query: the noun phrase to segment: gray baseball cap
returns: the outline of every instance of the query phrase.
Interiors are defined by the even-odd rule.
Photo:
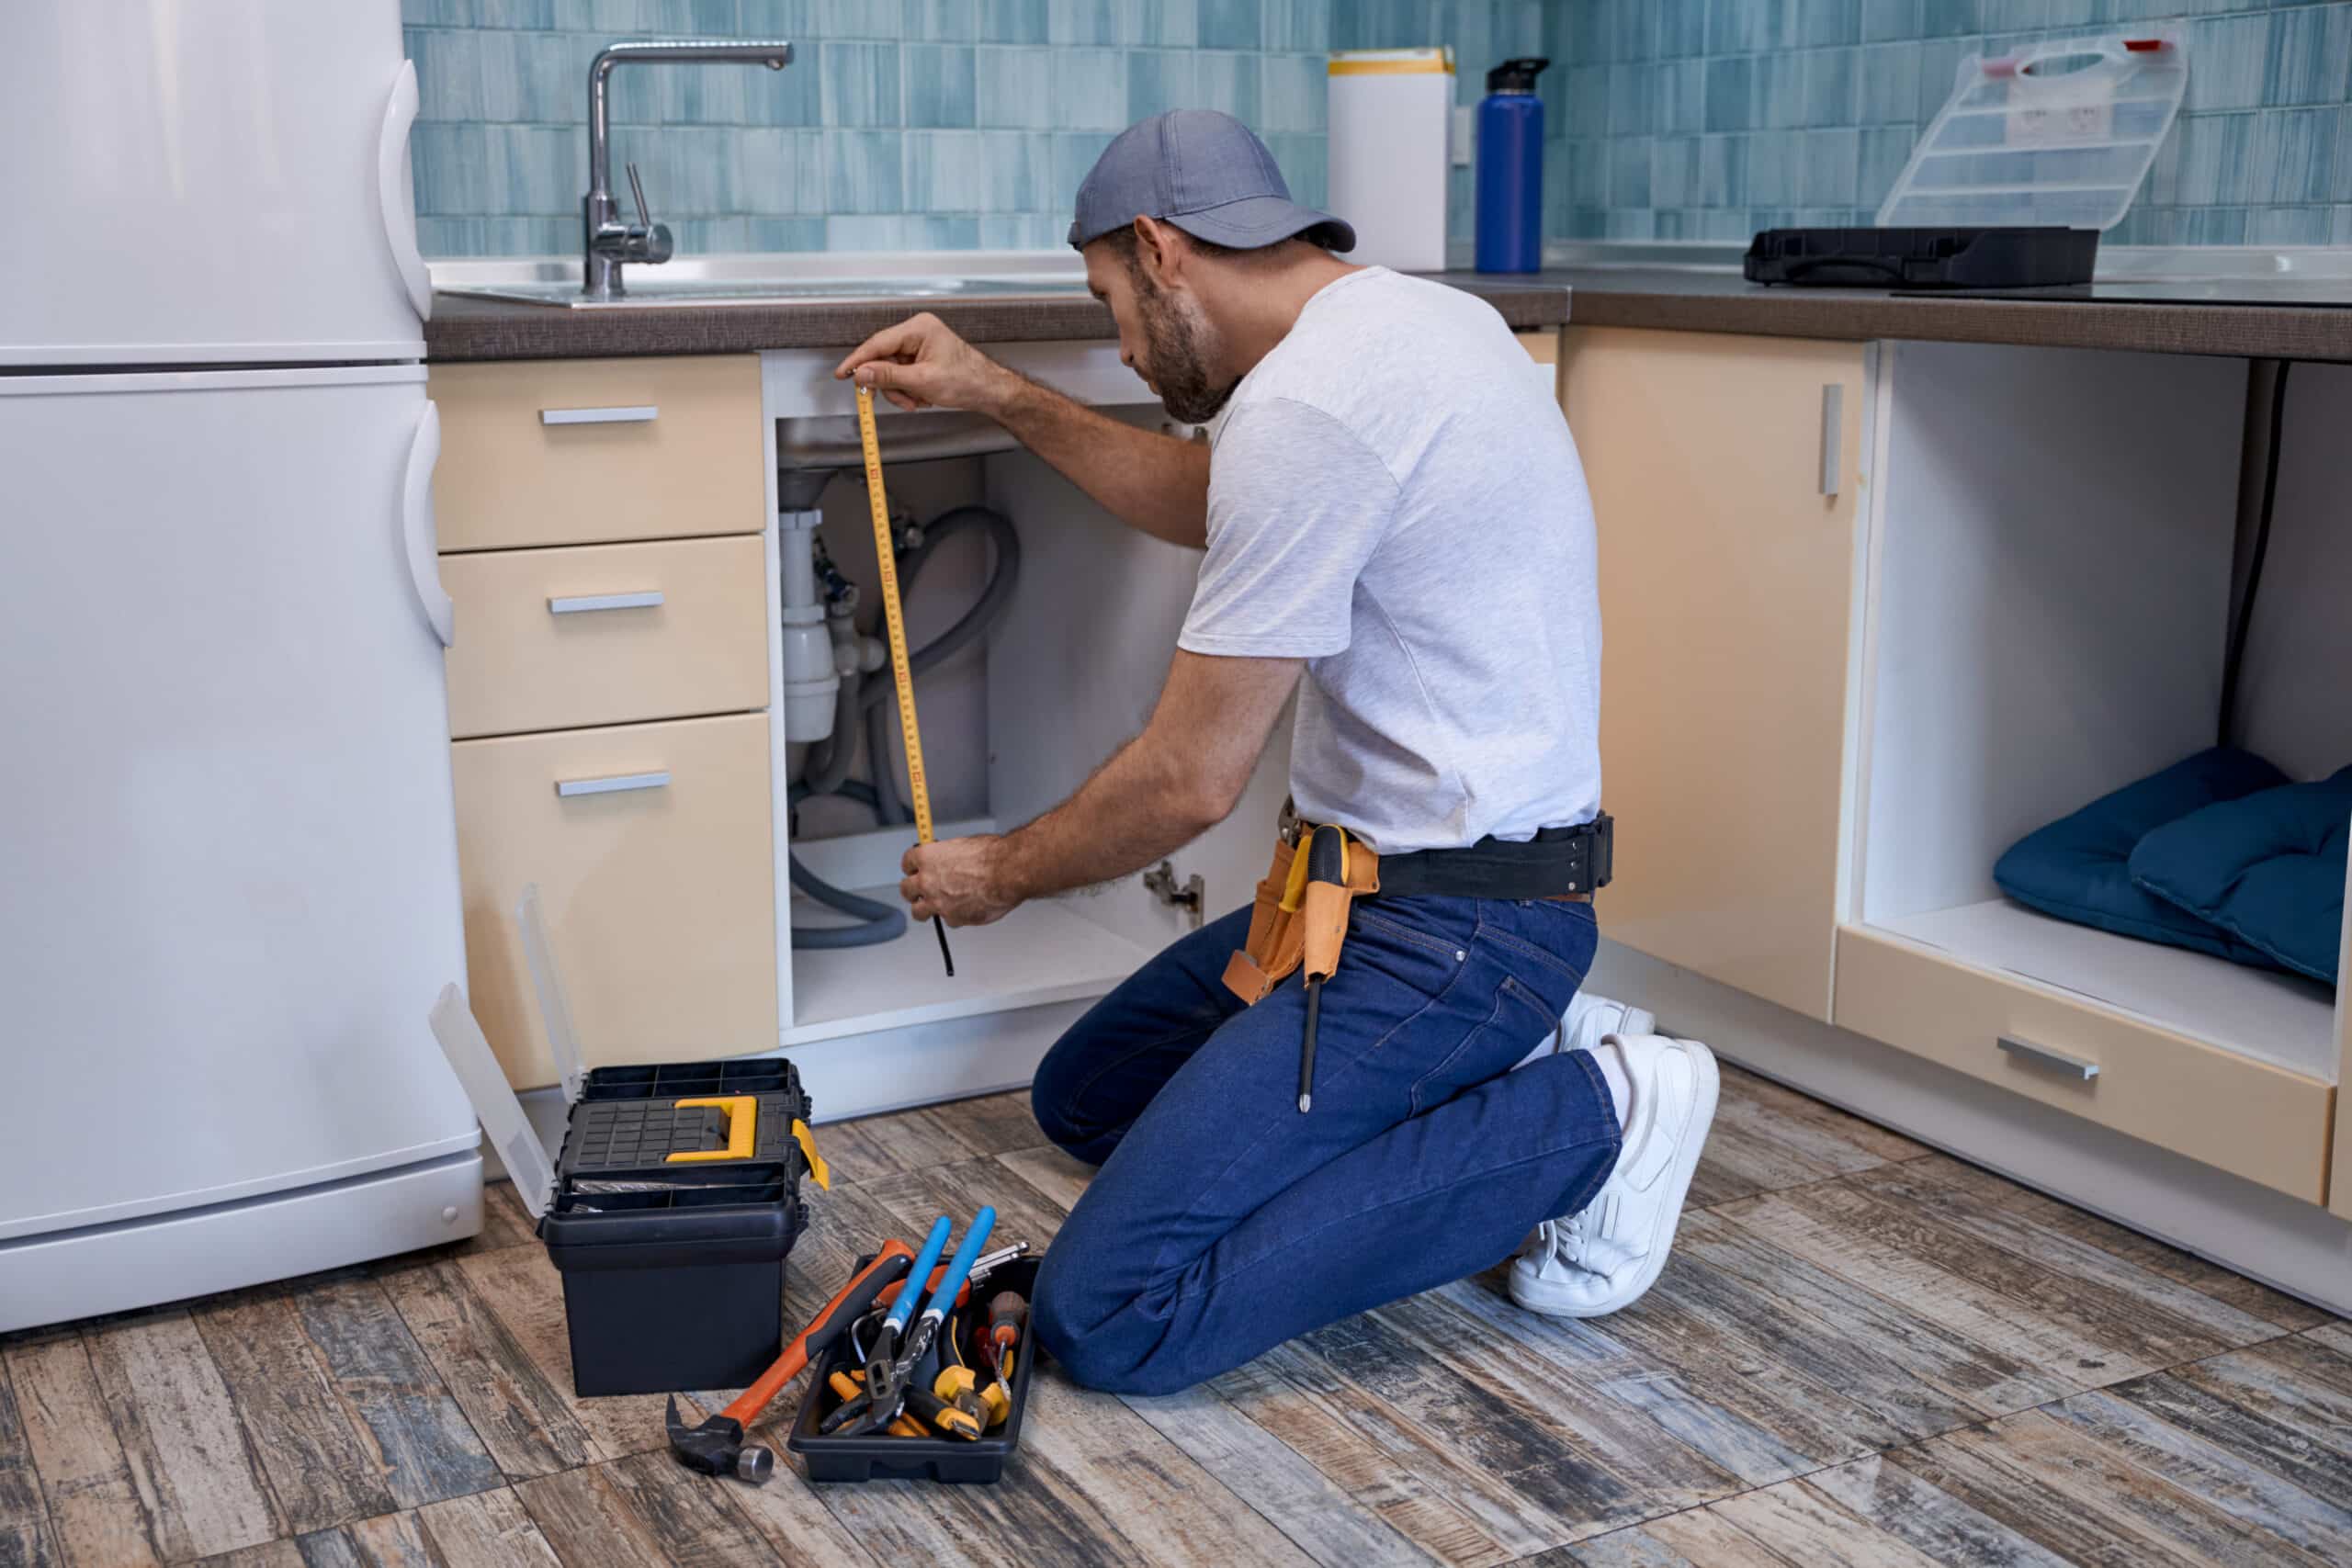
[[[1105,149],[1079,187],[1068,242],[1078,249],[1142,215],[1166,221],[1198,238],[1232,248],[1254,249],[1301,234],[1334,251],[1350,251],[1357,242],[1351,224],[1294,201],[1270,151],[1247,127],[1231,116],[1211,110],[1182,109],[1163,113],[1129,127]]]

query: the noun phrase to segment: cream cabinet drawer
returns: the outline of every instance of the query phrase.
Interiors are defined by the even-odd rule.
[[[443,445],[434,479],[439,548],[457,551],[760,532],[763,525],[765,487],[758,361],[751,356],[474,363],[435,367],[428,389],[440,412]]]
[[[778,1030],[769,734],[765,715],[747,715],[543,735],[458,741],[452,745],[470,1001],[498,1056],[518,1089],[556,1081],[513,914],[524,886],[539,885],[555,951],[590,1066],[714,1057],[775,1049]]]
[[[446,658],[452,734],[465,738],[763,708],[768,700],[763,543],[752,536],[459,555],[440,561],[441,579],[455,605],[458,635]]]
[[[2333,1088],[2324,1082],[2225,1051],[2081,998],[1966,964],[1903,939],[1847,925],[1837,939],[1834,1021],[1839,1026],[2305,1201],[2323,1201]]]

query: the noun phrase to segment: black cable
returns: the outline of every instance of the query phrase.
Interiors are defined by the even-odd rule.
[[[2265,470],[2255,541],[2249,559],[2245,584],[2226,646],[2222,686],[2217,728],[2217,744],[2228,746],[2234,731],[2241,671],[2271,536],[2280,461],[2288,377],[2293,362],[2281,360],[2274,381],[2268,419]]]

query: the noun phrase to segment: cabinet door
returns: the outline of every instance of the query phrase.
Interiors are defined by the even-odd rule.
[[[1624,944],[1824,1021],[1829,1018],[1860,532],[1865,348],[1859,344],[1573,327],[1564,334],[1561,396],[1586,468],[1596,513],[1604,636],[1601,742],[1606,807],[1618,820],[1614,881],[1600,903],[1604,933]]]
[[[0,51],[0,145],[9,149],[8,220],[20,236],[0,299],[0,365],[247,364],[258,362],[354,362],[419,358],[432,285],[416,243],[407,132],[419,107],[415,69],[403,59],[400,6],[392,0],[347,0],[323,5],[263,0],[209,0],[195,9],[141,2],[8,6],[8,43]]]
[[[0,621],[0,731],[7,739],[0,798],[0,1052],[8,1114],[0,1143],[0,1238],[92,1225],[344,1179],[474,1146],[473,1116],[424,1022],[435,993],[465,976],[440,642],[419,602],[430,591],[430,521],[421,509],[431,445],[418,367],[0,378],[0,469],[11,477],[0,564],[9,600]],[[0,1299],[12,1293],[0,1246]]]
[[[590,1066],[699,1059],[774,1050],[779,1037],[767,716],[748,715],[459,741],[451,745],[472,1010],[516,1089],[550,1085],[557,1077],[514,920],[524,886],[540,886],[553,950]]]
[[[756,356],[740,355],[610,360],[509,361],[438,365],[431,369],[430,390],[442,411],[445,437],[435,484],[440,549],[452,552],[760,533],[765,522],[760,372]]]

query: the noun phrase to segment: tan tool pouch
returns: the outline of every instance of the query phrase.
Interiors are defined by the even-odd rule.
[[[1345,847],[1345,886],[1305,883],[1303,862],[1295,861],[1305,846],[1295,848],[1278,837],[1267,876],[1258,886],[1245,949],[1231,955],[1224,977],[1225,985],[1247,1005],[1254,1005],[1304,964],[1311,976],[1325,979],[1335,971],[1345,938],[1351,902],[1356,896],[1378,892],[1378,855],[1367,846],[1350,839]],[[1295,869],[1299,886],[1293,886]]]

